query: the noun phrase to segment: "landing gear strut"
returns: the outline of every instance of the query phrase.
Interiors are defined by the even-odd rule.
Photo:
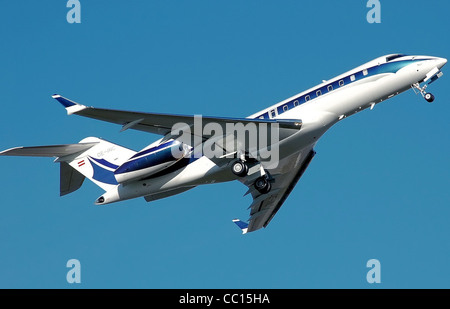
[[[422,87],[420,87],[420,83],[416,83],[411,86],[416,94],[419,92],[424,98],[426,101],[430,103],[434,101],[435,98],[433,94],[426,92],[427,84]]]
[[[241,177],[247,177],[246,181],[253,184],[255,189],[262,194],[268,193],[271,189],[270,176],[266,174],[266,173],[262,167],[259,162],[250,160],[251,161],[245,161],[242,159],[236,159],[231,165],[231,170],[236,176]],[[249,176],[249,169],[252,170]],[[255,171],[255,166],[257,167]]]

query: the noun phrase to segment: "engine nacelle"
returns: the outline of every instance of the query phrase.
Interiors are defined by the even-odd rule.
[[[176,140],[171,140],[150,148],[145,148],[134,155],[114,171],[114,175],[118,183],[121,183],[141,179],[152,175],[169,167],[188,155],[190,153],[191,147]]]

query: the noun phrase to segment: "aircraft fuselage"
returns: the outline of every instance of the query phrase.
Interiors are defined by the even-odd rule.
[[[315,144],[326,131],[339,121],[368,108],[372,108],[377,104],[403,92],[409,89],[415,84],[431,78],[428,73],[438,71],[447,63],[446,59],[427,56],[415,56],[389,55],[378,58],[276,104],[248,117],[255,119],[302,119],[302,126],[299,131],[281,140],[278,145],[280,158],[285,158]],[[232,173],[228,164],[219,164],[205,155],[176,170],[147,179],[120,184],[114,190],[110,190],[101,197],[101,204],[105,204],[137,197],[167,192],[165,196],[179,193],[182,189],[201,185],[235,180],[237,176]]]

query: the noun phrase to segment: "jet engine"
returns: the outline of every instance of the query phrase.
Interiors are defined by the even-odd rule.
[[[121,183],[141,179],[152,175],[165,169],[171,166],[188,155],[191,151],[191,147],[176,140],[171,140],[152,147],[145,148],[134,155],[114,171],[114,175],[118,183]]]

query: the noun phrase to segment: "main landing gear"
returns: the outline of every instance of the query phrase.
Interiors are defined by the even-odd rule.
[[[248,166],[244,161],[240,160],[236,160],[232,165],[231,167],[232,171],[236,176],[240,177],[244,177],[248,174],[248,170],[249,170]]]
[[[271,189],[271,184],[269,178],[267,174],[264,174],[264,175],[257,177],[254,182],[253,185],[256,190],[262,194],[264,194],[268,193]],[[244,177],[248,175],[249,171],[249,167],[246,162],[240,159],[239,159],[235,161],[234,161],[231,166],[231,170],[236,176],[240,177]],[[252,175],[249,175],[250,178],[257,176],[253,171]],[[260,173],[258,172],[259,176],[265,172]]]
[[[259,192],[263,194],[268,193],[271,189],[271,184],[268,179],[267,176],[264,175],[256,179],[255,183],[254,184],[255,189],[259,191]]]
[[[427,84],[422,87],[421,88],[419,83],[416,83],[411,86],[416,94],[419,92],[424,98],[426,101],[430,103],[434,101],[435,98],[433,94],[426,92]]]

